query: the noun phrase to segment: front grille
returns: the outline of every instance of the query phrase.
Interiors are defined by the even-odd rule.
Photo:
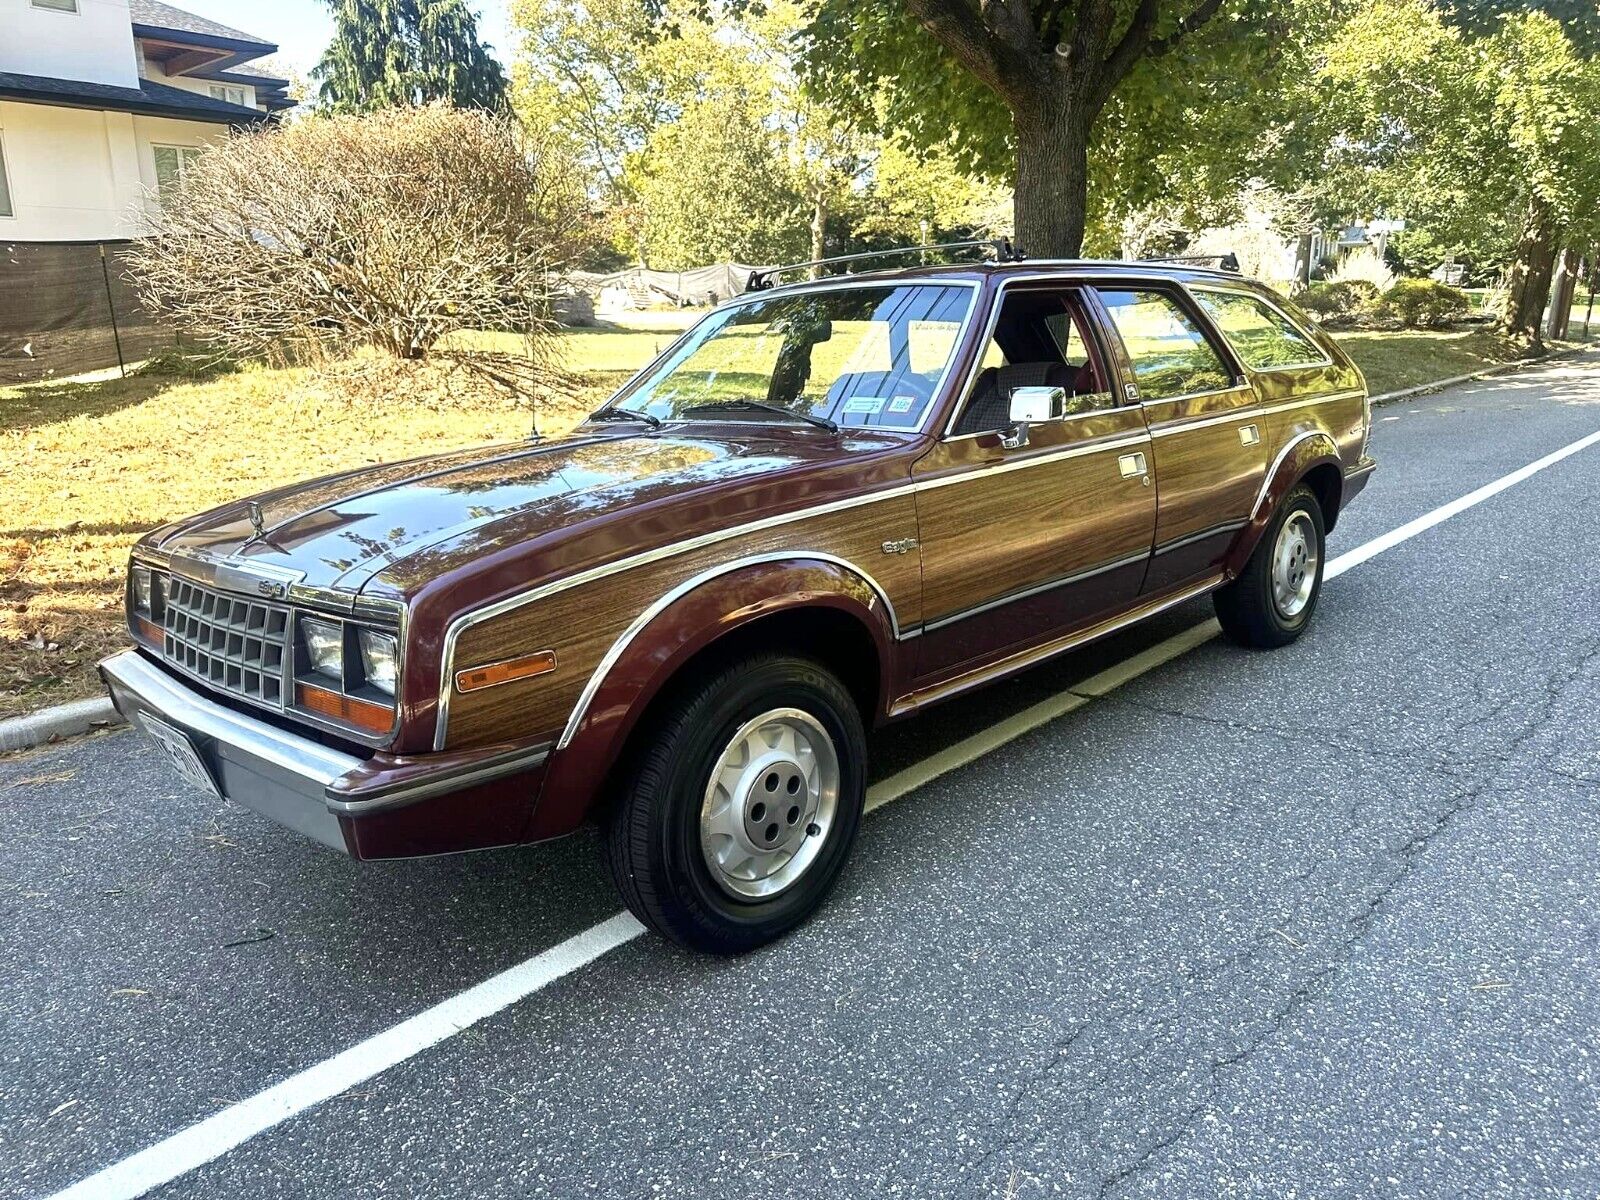
[[[214,591],[174,575],[170,579],[165,610],[163,650],[167,661],[199,679],[232,694],[282,709],[284,661],[288,636],[288,609]]]

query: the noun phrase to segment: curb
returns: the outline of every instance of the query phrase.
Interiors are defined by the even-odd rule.
[[[101,728],[124,724],[125,720],[116,710],[107,696],[71,702],[0,721],[0,753],[24,750]],[[1509,371],[1538,366],[1585,353],[1589,347],[1552,352],[1534,358],[1505,363],[1468,374],[1430,382],[1370,397],[1372,406],[1385,405]]]
[[[1588,345],[1578,348],[1547,352],[1538,356],[1499,364],[1470,373],[1425,383],[1369,397],[1372,406],[1379,406],[1442,390],[1449,387],[1520,369],[1538,367],[1569,358],[1577,357],[1589,351]]]
[[[70,702],[16,717],[0,720],[0,753],[24,750],[104,727],[122,724],[125,720],[115,709],[109,697],[98,697]]]

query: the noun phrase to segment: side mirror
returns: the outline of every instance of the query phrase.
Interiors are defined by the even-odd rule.
[[[1056,386],[1026,386],[1012,389],[1009,394],[1009,427],[1001,431],[1002,446],[1007,449],[1015,449],[1029,444],[1029,424],[1058,419],[1065,411],[1066,389]]]

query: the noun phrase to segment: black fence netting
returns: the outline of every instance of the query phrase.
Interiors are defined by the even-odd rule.
[[[97,243],[0,243],[0,384],[27,382],[131,364],[178,344],[174,329],[156,321],[138,301],[124,263],[128,242]]]

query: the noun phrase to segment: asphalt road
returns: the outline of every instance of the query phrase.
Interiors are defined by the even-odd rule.
[[[693,958],[641,937],[353,1090],[300,1114],[152,1193],[163,1197],[536,1196],[1595,1196],[1600,1193],[1600,810],[1600,446],[1591,447],[1330,581],[1312,633],[1287,650],[1252,654],[1211,642],[873,814],[836,895],[816,921],[778,945],[733,962]],[[587,836],[526,850],[398,864],[356,864],[177,785],[150,746],[124,731],[0,765],[0,1195],[35,1197],[69,1185],[609,916],[617,909]],[[1350,549],[1600,428],[1600,362],[1486,382],[1377,412],[1378,476],[1331,537],[1332,553]],[[1209,615],[1201,604],[875,738],[877,775],[905,766]]]

